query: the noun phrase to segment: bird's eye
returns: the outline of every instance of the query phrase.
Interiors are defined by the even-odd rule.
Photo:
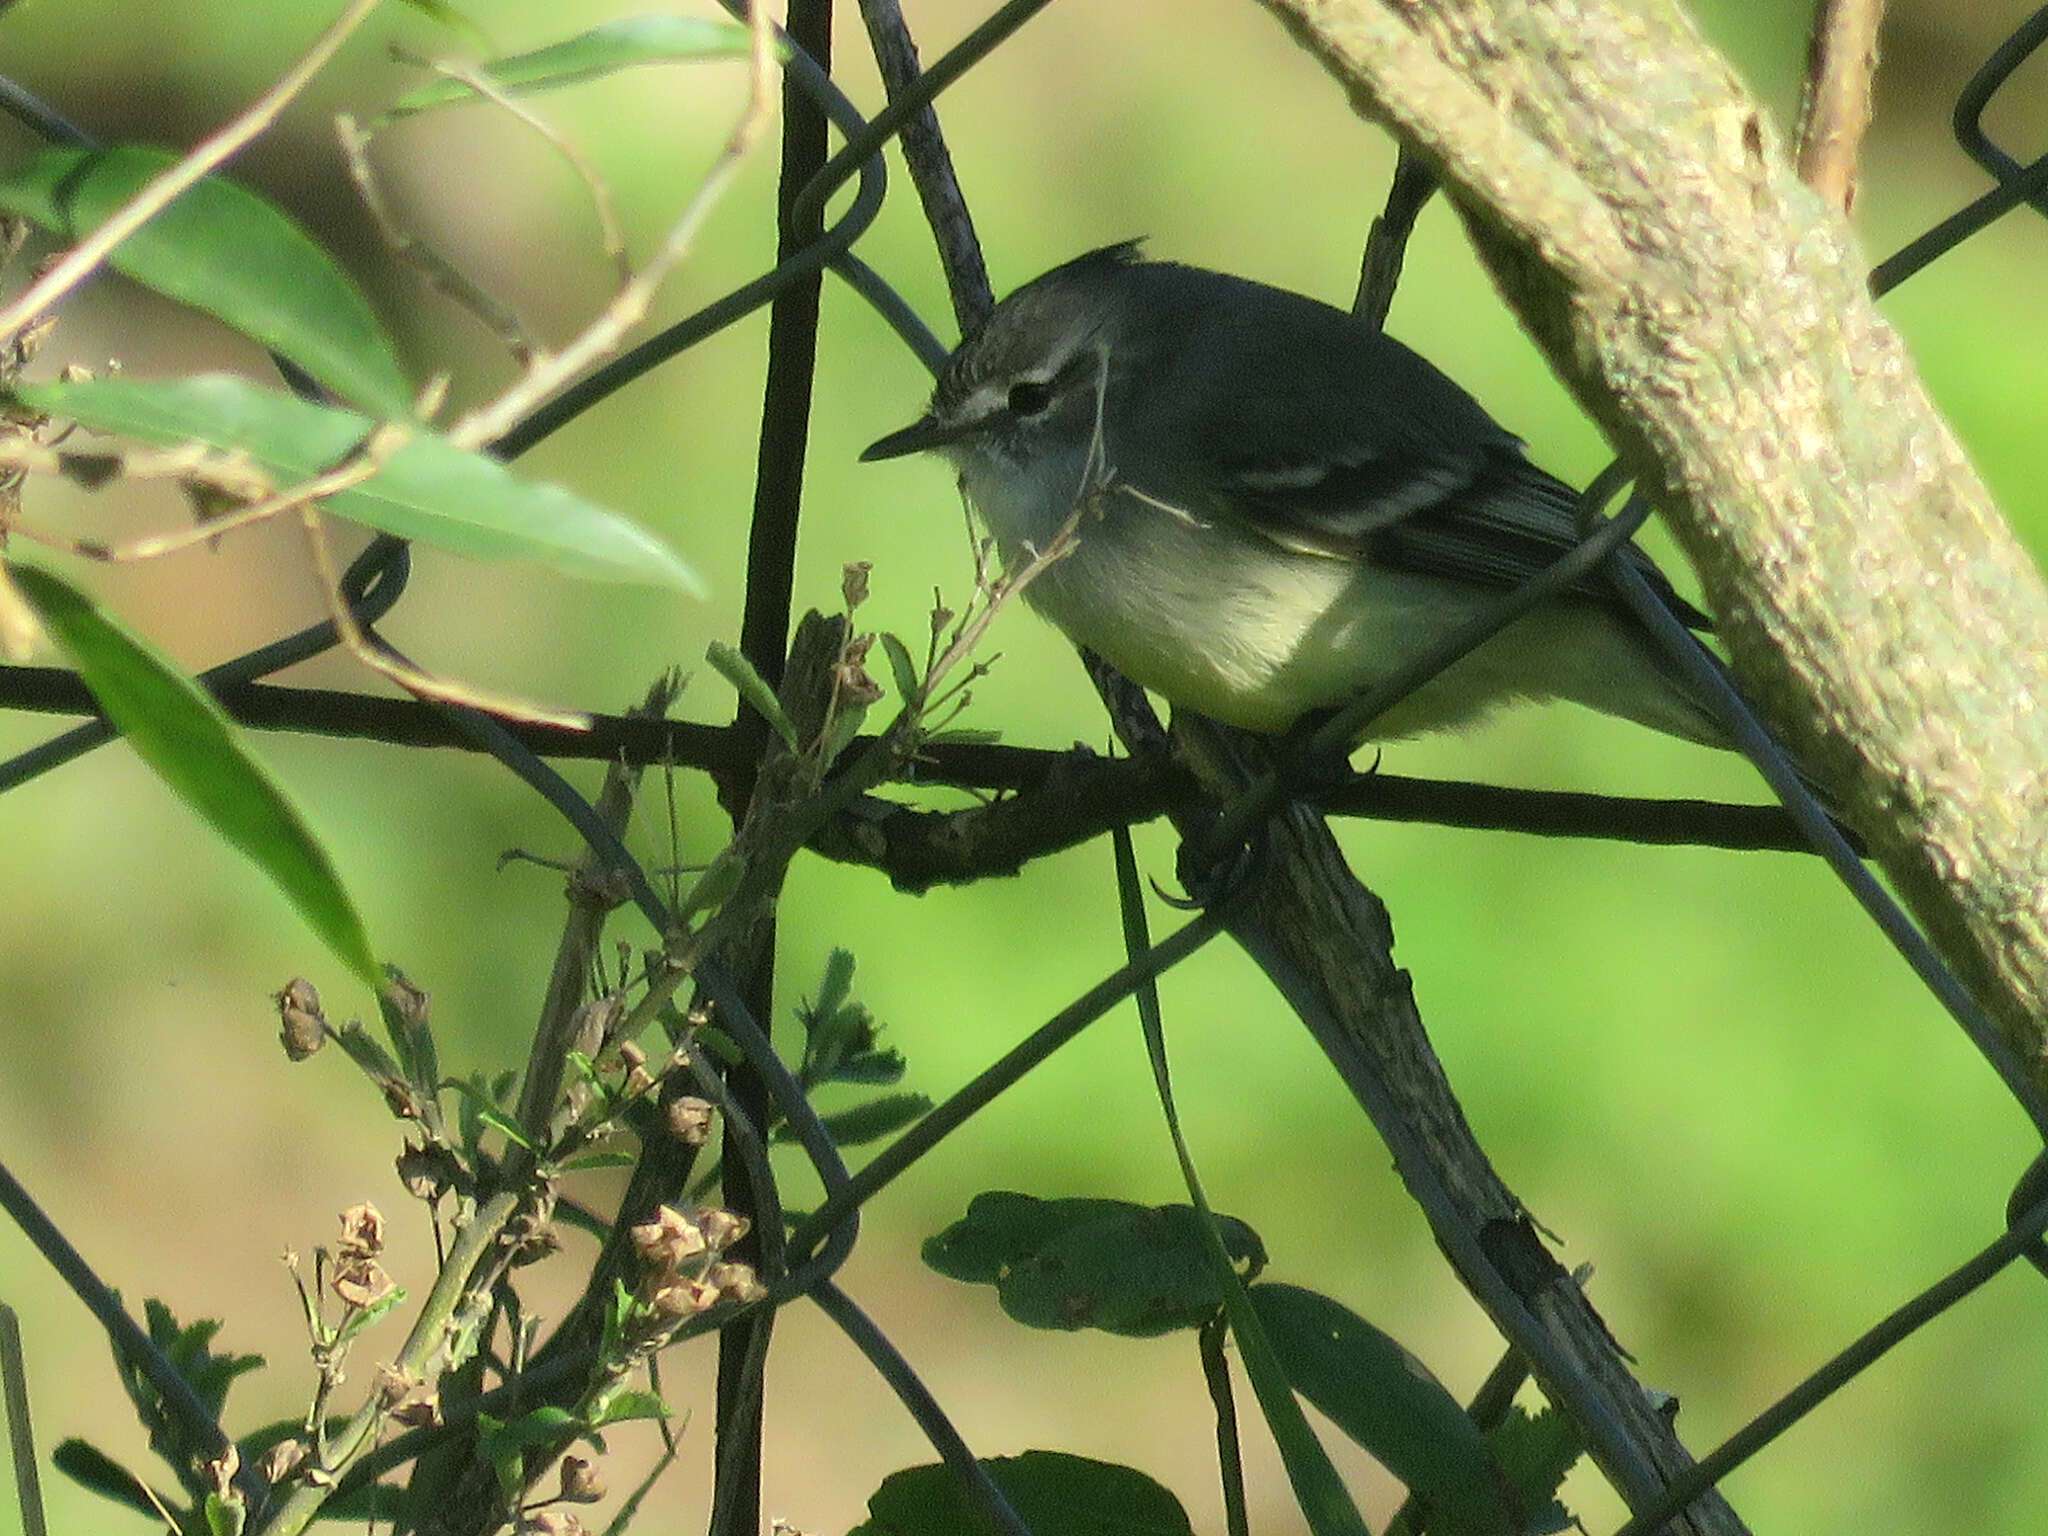
[[[1012,414],[1019,417],[1031,417],[1043,413],[1052,402],[1053,392],[1049,384],[1038,380],[1020,380],[1010,387],[1007,397],[1007,407]]]

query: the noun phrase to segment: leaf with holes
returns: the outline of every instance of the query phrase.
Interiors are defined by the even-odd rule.
[[[1199,1326],[1217,1313],[1223,1298],[1202,1246],[1198,1213],[1189,1205],[1147,1207],[1116,1200],[1084,1199],[1043,1200],[1007,1191],[976,1195],[965,1218],[923,1245],[927,1265],[954,1278],[996,1284],[1003,1311],[1026,1326],[1055,1329],[1097,1328],[1126,1336],[1144,1337]],[[1266,1257],[1258,1235],[1242,1221],[1219,1215],[1217,1225],[1232,1261],[1255,1275]]]

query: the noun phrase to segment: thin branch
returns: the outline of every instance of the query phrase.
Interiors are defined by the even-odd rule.
[[[774,115],[775,35],[764,5],[750,6],[752,38],[747,99],[725,145],[653,257],[587,328],[560,352],[541,357],[517,385],[455,423],[446,434],[461,447],[481,450],[509,432],[521,417],[620,346],[626,334],[645,317],[665,280],[690,252],[698,233],[737,175],[740,166]]]
[[[354,0],[304,56],[251,106],[156,177],[45,273],[0,314],[0,339],[12,337],[84,280],[123,241],[268,128],[375,9],[380,0]]]

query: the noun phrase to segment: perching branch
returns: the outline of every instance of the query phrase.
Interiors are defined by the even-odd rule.
[[[1391,126],[1437,170],[1504,294],[1570,387],[1665,508],[1702,579],[1738,673],[1797,755],[1832,792],[1967,986],[1999,1020],[2040,1082],[2048,991],[2048,599],[2038,572],[2006,527],[1867,292],[1868,269],[1840,218],[1799,182],[1772,124],[1675,6],[1655,0],[1592,0],[1566,9],[1477,0],[1262,0],[1346,85],[1359,111]]]

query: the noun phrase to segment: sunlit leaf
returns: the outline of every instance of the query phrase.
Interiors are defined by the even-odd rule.
[[[1122,1201],[1082,1199],[1043,1200],[1007,1191],[977,1194],[965,1218],[923,1245],[924,1262],[945,1275],[996,1284],[1004,1312],[1028,1326],[1061,1329],[1091,1327],[1129,1336],[1149,1336],[1202,1325],[1222,1307],[1221,1289],[1205,1254],[1196,1211],[1186,1204],[1148,1207]],[[1265,1263],[1265,1252],[1255,1232],[1240,1220],[1218,1216],[1217,1223],[1232,1261],[1255,1273]]]
[[[413,388],[362,291],[320,246],[283,211],[229,179],[205,177],[113,250],[109,264],[140,284],[205,311],[296,364],[336,395],[383,419],[407,419],[413,414]],[[0,205],[73,244],[96,228],[178,158],[159,148],[129,145],[103,150],[49,148],[0,173]]]
[[[142,759],[224,839],[249,857],[265,872],[331,950],[373,989],[382,977],[363,924],[328,855],[285,794],[247,750],[224,713],[206,692],[69,584],[41,568],[13,564],[11,573],[112,723]]]
[[[667,585],[702,591],[695,573],[663,544],[625,519],[558,487],[518,479],[499,461],[463,450],[422,427],[391,454],[372,480],[324,501],[332,513],[393,534],[479,558],[528,558],[581,578]],[[359,414],[320,406],[225,375],[203,375],[163,382],[118,378],[19,387],[18,396],[33,407],[98,430],[161,444],[195,441],[248,454],[283,488],[336,468],[365,443],[374,423]]]

